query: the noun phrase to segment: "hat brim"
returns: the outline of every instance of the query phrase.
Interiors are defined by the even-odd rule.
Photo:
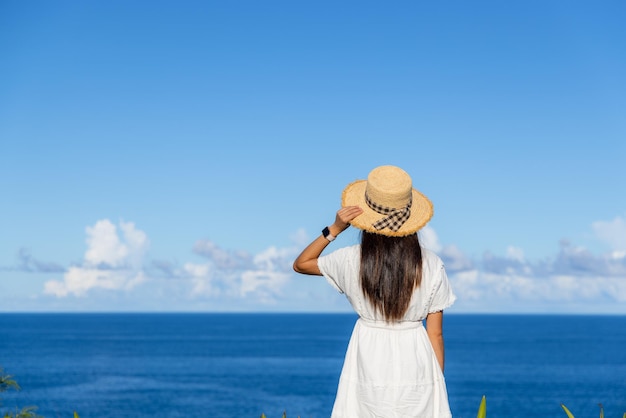
[[[369,207],[365,200],[366,180],[358,180],[348,185],[344,190],[342,194],[342,206],[358,206],[364,211],[350,222],[353,227],[369,232],[389,236],[406,236],[416,232],[427,224],[433,215],[433,206],[430,200],[416,189],[412,188],[412,201],[410,217],[405,222],[399,230],[393,231],[387,228],[378,230],[372,225],[385,216],[375,211]]]

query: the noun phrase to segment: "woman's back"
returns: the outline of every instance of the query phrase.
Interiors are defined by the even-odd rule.
[[[345,294],[357,314],[362,318],[375,321],[386,321],[381,312],[378,312],[363,293],[359,279],[361,250],[360,244],[348,247],[341,248],[330,254],[319,258],[318,263],[320,270],[329,283],[338,291]],[[401,321],[419,321],[425,319],[429,312],[441,311],[447,308],[453,303],[455,298],[451,291],[441,259],[432,251],[422,248],[422,277],[420,285],[414,288],[410,303]]]

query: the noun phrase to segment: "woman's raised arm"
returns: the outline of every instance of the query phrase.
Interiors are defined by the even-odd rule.
[[[293,269],[299,273],[313,275],[321,275],[317,262],[317,260],[330,241],[321,234],[301,252],[294,262]],[[336,215],[335,222],[328,227],[331,235],[336,236],[349,227],[349,222],[363,212],[358,206],[349,206],[340,209]]]

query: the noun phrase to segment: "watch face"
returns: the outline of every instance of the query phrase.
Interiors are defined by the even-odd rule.
[[[322,233],[325,239],[326,238],[331,234],[330,233],[329,229],[330,228],[326,227],[322,230]]]

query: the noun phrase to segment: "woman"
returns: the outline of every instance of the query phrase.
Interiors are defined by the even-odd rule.
[[[347,186],[342,195],[342,208],[336,214],[335,222],[323,230],[321,235],[302,251],[294,263],[294,270],[302,274],[323,275],[332,286],[345,295],[359,316],[348,346],[331,417],[365,418],[370,417],[404,417],[447,418],[451,417],[443,374],[444,362],[444,344],[442,330],[443,311],[454,302],[455,297],[450,288],[442,261],[433,253],[420,247],[417,231],[429,221],[433,213],[432,204],[426,197],[412,187],[412,181],[407,173],[395,166],[380,166],[371,171],[367,180],[357,181]],[[320,256],[328,244],[350,225],[362,230],[361,244],[340,249],[325,256]],[[426,328],[421,324],[425,320]]]

